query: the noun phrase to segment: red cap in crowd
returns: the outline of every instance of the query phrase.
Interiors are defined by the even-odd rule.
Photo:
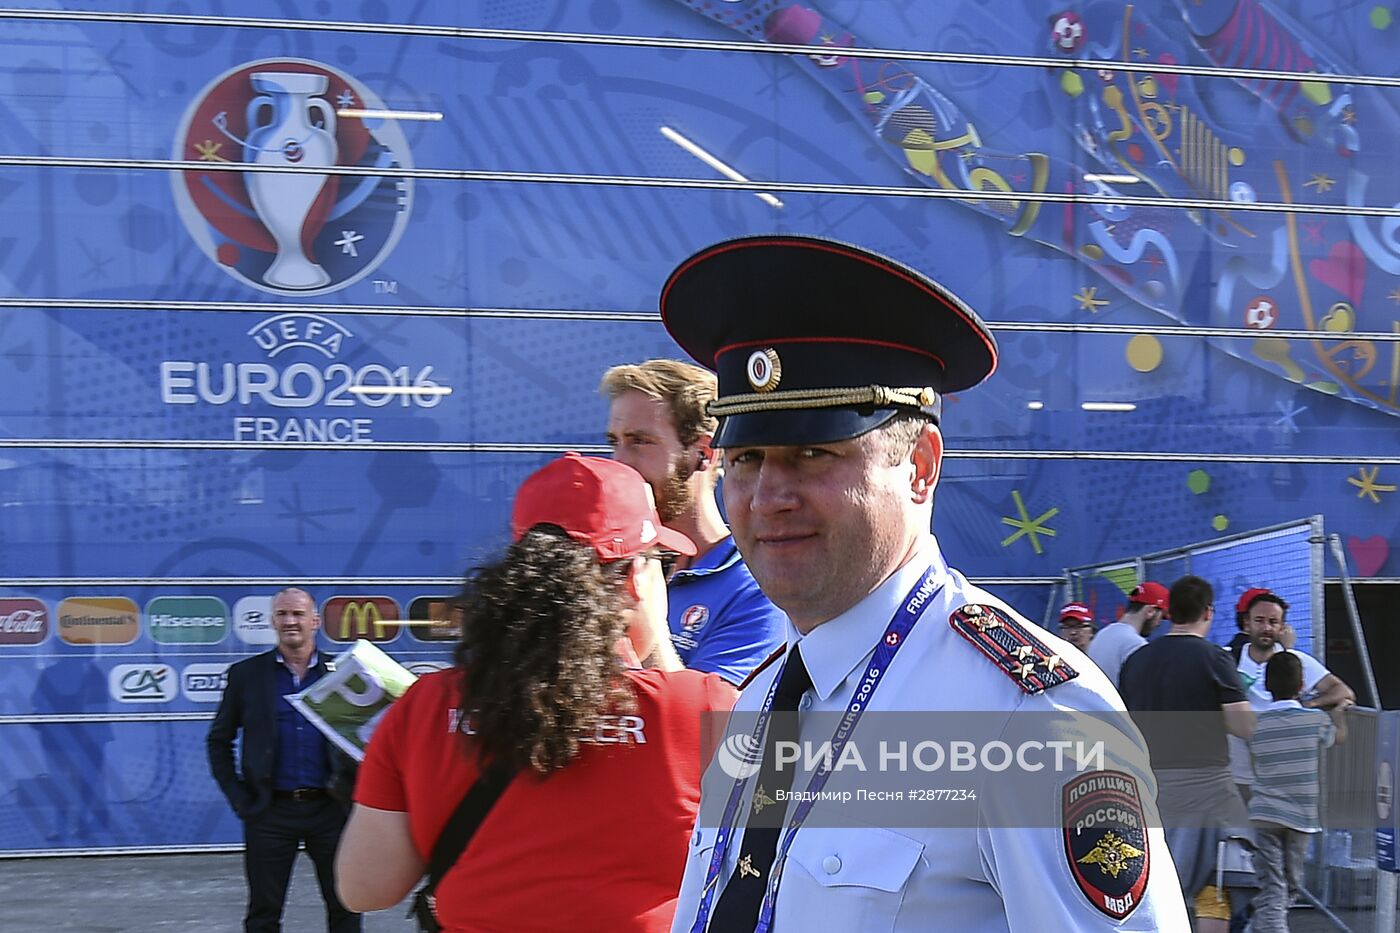
[[[1251,602],[1257,598],[1264,595],[1268,595],[1272,592],[1266,588],[1257,587],[1246,590],[1241,596],[1236,607],[1236,613],[1242,613],[1247,612]]]
[[[533,527],[540,524],[558,525],[574,540],[591,545],[602,562],[630,558],[655,547],[694,557],[698,549],[688,537],[661,524],[650,488],[639,473],[621,462],[569,452],[533,473],[522,483],[515,497],[511,525],[513,537],[518,541]]]
[[[1093,625],[1093,614],[1087,606],[1081,603],[1071,602],[1062,607],[1059,618],[1062,625],[1075,621]]]
[[[1161,584],[1154,581],[1146,581],[1135,587],[1129,594],[1128,598],[1129,602],[1138,603],[1146,606],[1159,608],[1164,613],[1169,612],[1169,590]]]

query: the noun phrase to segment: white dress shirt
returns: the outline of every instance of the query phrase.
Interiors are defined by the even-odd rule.
[[[774,916],[775,933],[950,930],[956,933],[1121,930],[1190,933],[1179,883],[1160,828],[1147,829],[1148,882],[1133,910],[1120,921],[1093,905],[1071,872],[1099,870],[1094,864],[1072,868],[1065,831],[1058,827],[1063,789],[1079,772],[1049,769],[1017,778],[1028,791],[1016,802],[981,793],[970,820],[956,826],[918,825],[832,825],[817,806],[793,839],[781,876]],[[1011,728],[1033,723],[1047,739],[1085,736],[1084,718],[1064,715],[1075,711],[1121,713],[1125,709],[1107,678],[1074,647],[1031,623],[945,565],[933,535],[928,535],[917,556],[857,605],[802,637],[789,623],[788,646],[799,642],[813,685],[800,702],[800,710],[836,715],[803,717],[802,741],[820,743],[830,738],[833,719],[845,711],[895,610],[930,564],[941,586],[888,668],[869,705],[869,711],[976,713],[979,724],[1000,715]],[[949,625],[950,614],[970,602],[1000,608],[1079,672],[1078,677],[1033,696]],[[735,781],[713,761],[704,778],[702,808],[692,839],[672,933],[688,933],[695,921],[723,807]],[[1154,785],[1145,742],[1125,714],[1111,715],[1104,767],[1135,777],[1149,828],[1157,822]],[[749,779],[716,888],[722,890],[738,863],[755,780]],[[735,709],[736,719],[759,709],[783,662],[765,667],[742,694]],[[975,779],[943,771],[910,777],[932,788],[966,787]],[[826,786],[829,790],[860,786],[867,776],[840,771]],[[1030,826],[1008,814],[1028,805],[1042,815]],[[883,728],[878,716],[867,716],[854,732]],[[927,717],[928,721],[957,721],[957,717]],[[1012,713],[1041,713],[1013,720]]]

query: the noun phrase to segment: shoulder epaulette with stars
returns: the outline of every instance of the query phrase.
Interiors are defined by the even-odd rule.
[[[1076,678],[1079,673],[1003,610],[993,606],[973,603],[962,606],[950,615],[949,625],[995,663],[1025,692],[1033,695]]]
[[[737,687],[741,691],[744,689],[767,667],[780,658],[785,654],[787,647],[786,643],[775,650],[746,676]]]

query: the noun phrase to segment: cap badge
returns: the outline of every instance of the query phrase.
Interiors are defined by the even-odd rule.
[[[781,381],[782,373],[781,361],[775,349],[770,348],[755,351],[749,356],[746,367],[748,381],[755,392],[767,392],[775,390]]]

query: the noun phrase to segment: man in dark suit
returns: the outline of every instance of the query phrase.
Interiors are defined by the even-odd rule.
[[[321,623],[312,597],[302,589],[288,588],[277,593],[272,600],[272,623],[277,635],[277,648],[234,664],[228,671],[227,685],[206,741],[212,774],[245,827],[245,872],[250,893],[244,928],[249,933],[278,933],[297,846],[304,841],[325,900],[330,933],[360,933],[361,915],[348,911],[336,896],[333,872],[334,855],[348,811],[340,790],[350,771],[350,761],[330,744],[286,699],[327,674],[331,668],[315,649],[315,634]],[[240,765],[235,769],[233,745],[240,728],[242,733]]]

